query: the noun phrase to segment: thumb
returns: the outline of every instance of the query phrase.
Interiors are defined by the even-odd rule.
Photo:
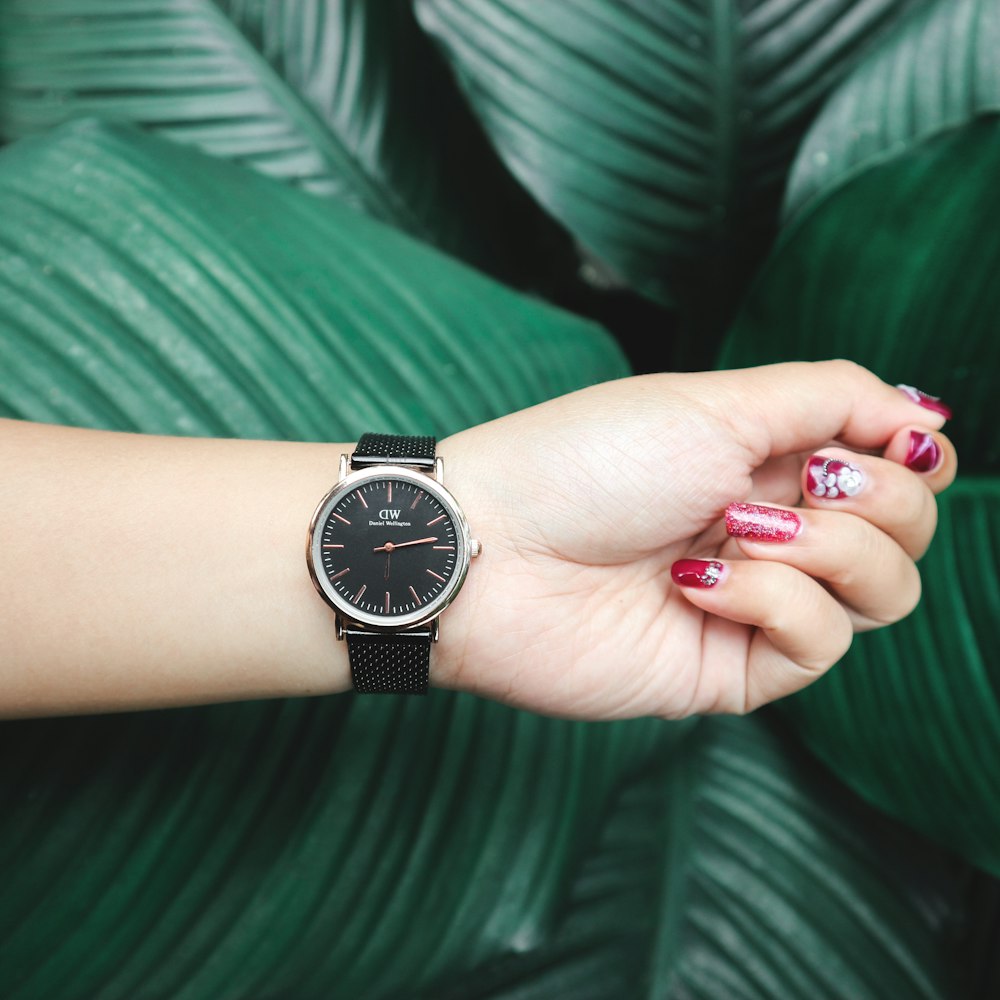
[[[945,405],[914,390],[891,386],[858,364],[844,359],[818,362],[792,362],[717,373],[716,392],[723,394],[722,402],[744,441],[751,447],[760,462],[770,456],[812,450],[834,440],[854,449],[881,449],[900,428],[912,423],[940,430],[950,412]]]

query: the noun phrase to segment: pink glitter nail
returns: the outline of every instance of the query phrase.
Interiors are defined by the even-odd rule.
[[[765,542],[786,542],[794,538],[801,531],[802,523],[799,517],[792,511],[779,508],[746,503],[732,503],[725,510],[726,529],[730,536]]]

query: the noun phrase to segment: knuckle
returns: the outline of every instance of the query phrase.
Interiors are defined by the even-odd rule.
[[[797,661],[801,667],[819,676],[845,656],[853,642],[854,632],[853,622],[846,608],[838,604],[835,611],[827,617],[826,626],[823,631],[823,642],[813,655],[800,655]]]
[[[914,564],[910,563],[906,573],[906,579],[900,589],[898,610],[898,614],[891,621],[898,621],[908,616],[915,610],[919,603],[922,595],[922,582],[919,572]]]
[[[866,368],[855,361],[848,358],[836,358],[827,362],[831,367],[837,376],[844,378],[846,380],[857,380],[861,378],[870,378],[871,374]]]
[[[926,544],[930,541],[937,526],[937,506],[934,494],[914,477],[906,482],[911,488],[901,490],[893,499],[892,508],[893,518],[896,524],[908,526],[919,525]]]
[[[894,624],[910,615],[918,606],[922,593],[922,582],[916,566],[911,560],[903,569],[892,590],[892,605],[877,614],[868,616],[877,628]]]
[[[841,627],[837,629],[827,666],[832,666],[846,655],[852,645],[854,637],[854,628],[846,610],[841,619]]]

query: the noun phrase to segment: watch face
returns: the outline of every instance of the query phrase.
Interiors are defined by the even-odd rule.
[[[379,471],[353,474],[321,504],[314,522],[310,546],[312,574],[322,594],[351,620],[388,627],[414,624],[434,617],[454,596],[462,582],[469,559],[464,523],[452,498],[430,478]]]

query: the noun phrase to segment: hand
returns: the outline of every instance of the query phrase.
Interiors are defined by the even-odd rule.
[[[643,376],[592,387],[453,436],[441,443],[450,486],[462,502],[485,555],[474,563],[464,591],[444,618],[431,681],[548,714],[589,719],[747,711],[797,690],[817,678],[846,652],[854,632],[887,624],[909,614],[920,596],[916,559],[926,550],[936,525],[935,496],[955,477],[956,459],[951,443],[938,431],[945,419],[850,362],[784,364],[731,372]],[[735,501],[780,506],[790,513],[771,516],[783,541],[730,537],[762,512],[727,508]],[[904,467],[912,441],[924,448],[921,473]]]

